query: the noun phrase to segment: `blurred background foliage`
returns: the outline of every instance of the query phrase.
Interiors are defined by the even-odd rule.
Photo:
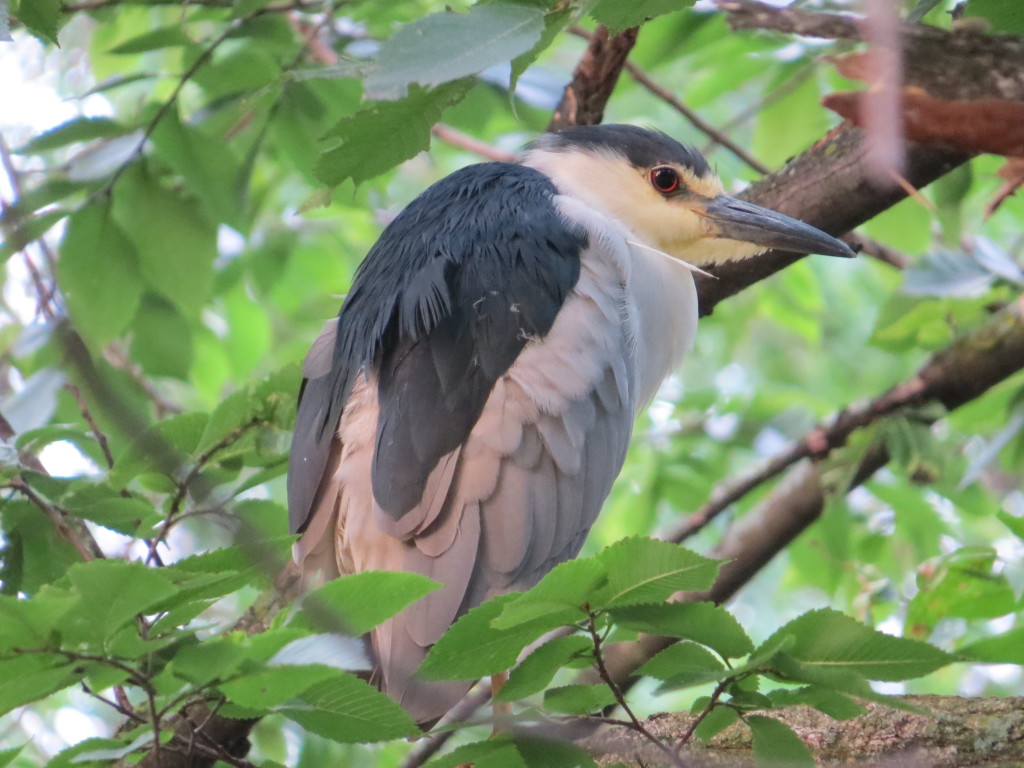
[[[543,129],[587,43],[569,27],[645,22],[630,61],[773,171],[823,136],[839,119],[818,104],[823,93],[856,89],[823,58],[851,45],[765,33],[733,33],[712,6],[685,2],[491,3],[451,43],[479,53],[482,71],[450,72],[450,52],[389,42],[404,25],[444,11],[469,12],[469,2],[198,0],[183,4],[134,0],[14,0],[0,54],[7,91],[3,109],[3,289],[0,307],[0,411],[11,427],[2,445],[2,592],[31,600],[83,557],[41,510],[50,507],[84,523],[107,556],[168,563],[233,542],[241,521],[280,542],[285,557],[284,463],[301,360],[324,320],[335,315],[357,267],[385,223],[430,183],[481,157],[465,141],[430,139],[429,126],[437,120],[499,153],[511,153]],[[590,554],[627,535],[665,533],[709,498],[714,487],[779,451],[830,415],[908,378],[931,353],[978,326],[1021,293],[1024,204],[1018,195],[985,215],[1001,184],[1001,158],[982,156],[868,223],[862,231],[907,259],[904,270],[867,256],[850,263],[811,257],[731,299],[702,321],[696,348],[638,425],[625,469],[585,548]],[[826,514],[743,590],[729,608],[758,642],[799,613],[827,605],[893,634],[929,640],[948,651],[989,636],[1021,638],[1024,582],[1024,378],[1019,374],[931,427],[904,413],[856,434],[846,452],[883,438],[896,460],[862,488],[830,501]],[[21,706],[0,720],[0,743],[24,747],[12,765],[40,765],[80,738],[113,735],[123,717],[75,687]],[[604,121],[649,124],[702,149],[734,192],[762,175],[624,72]],[[344,754],[396,766],[408,744],[349,748],[309,735],[278,716],[257,726],[254,755],[293,765],[321,765]],[[1024,694],[1019,665],[954,665],[920,681],[885,689],[976,695]],[[263,576],[251,575],[181,622],[204,637],[231,626],[258,595]],[[761,488],[735,504],[688,545],[703,551],[765,495]],[[145,436],[156,433],[187,458],[194,476],[174,475],[148,453]],[[1022,32],[1008,2],[973,0],[967,8],[1000,31]],[[90,389],[88,373],[58,340],[66,316],[107,389]],[[639,713],[686,707],[690,700],[637,688],[632,695]],[[949,27],[948,3],[915,3],[928,23]],[[505,49],[495,31],[510,15],[528,37]],[[856,3],[819,1],[804,8],[856,10]],[[517,80],[510,92],[508,60],[515,58]]]

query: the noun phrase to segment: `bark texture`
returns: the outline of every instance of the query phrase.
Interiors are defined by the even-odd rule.
[[[805,706],[769,714],[790,726],[808,744],[818,764],[923,768],[954,768],[959,765],[980,768],[1017,768],[1024,760],[1024,697],[975,699],[932,696],[907,696],[900,699],[922,711],[918,714],[869,703],[861,716],[840,722]],[[669,765],[663,753],[634,732],[619,728],[596,734],[582,742],[603,767],[618,764],[650,768]],[[749,729],[737,722],[705,745],[685,748],[680,755],[687,766],[718,766],[740,768],[754,765]],[[658,714],[645,721],[646,728],[668,743],[686,732],[694,717],[688,714]]]

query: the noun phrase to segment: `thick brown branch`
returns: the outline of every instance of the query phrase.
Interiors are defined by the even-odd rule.
[[[832,234],[843,234],[864,223],[907,196],[905,188],[895,180],[881,182],[865,167],[864,158],[866,152],[861,129],[842,128],[808,150],[779,171],[755,183],[739,196],[750,201],[800,219]],[[696,276],[702,316],[710,314],[718,302],[771,275],[798,260],[801,256],[779,251],[769,251],[761,256],[743,261],[727,263],[711,269],[718,279]],[[905,178],[913,187],[922,188],[968,159],[964,153],[907,143]]]
[[[630,28],[613,35],[602,25],[592,35],[587,49],[577,65],[572,80],[567,86],[548,126],[548,131],[557,131],[575,125],[590,125],[602,122],[605,107],[617,83],[628,56],[636,42],[638,29]]]
[[[966,765],[988,768],[1017,766],[1024,758],[1024,698],[968,698],[911,695],[903,700],[924,710],[926,714],[914,714],[873,703],[866,704],[866,713],[840,723],[811,708],[799,707],[766,713],[792,727],[811,749],[819,765],[847,764],[901,766],[909,768],[953,768]],[[651,768],[668,765],[663,755],[633,731],[620,728],[606,731],[589,738],[582,744],[605,764],[620,763]],[[706,747],[691,746],[683,752],[687,765],[743,768],[754,764],[749,730],[738,723],[715,737]],[[652,716],[646,726],[662,739],[671,740],[686,732],[695,717],[685,712]]]
[[[921,87],[930,92],[951,99],[987,98],[1024,101],[1024,38],[1013,35],[991,35],[969,28],[950,31],[922,24],[901,24],[899,28],[903,47],[904,85]],[[752,0],[718,0],[718,7],[729,14],[729,24],[733,30],[766,29],[813,37],[862,40],[862,19],[828,13],[816,13],[794,8],[779,8]]]

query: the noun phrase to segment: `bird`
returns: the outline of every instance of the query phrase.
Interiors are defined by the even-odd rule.
[[[511,162],[489,162],[466,166],[428,187],[389,223],[360,266],[337,317],[327,322],[305,358],[288,473],[288,506],[296,559],[310,583],[368,570],[415,571],[444,585],[373,630],[369,638],[378,686],[426,728],[466,694],[472,682],[421,681],[415,673],[431,647],[459,616],[493,596],[528,589],[555,565],[577,555],[624,462],[636,415],[653,399],[662,381],[678,367],[694,339],[699,312],[693,271],[774,249],[846,257],[855,255],[845,243],[803,222],[729,196],[702,154],[662,132],[637,125],[580,126],[538,136]]]

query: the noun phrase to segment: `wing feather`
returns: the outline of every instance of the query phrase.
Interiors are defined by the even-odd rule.
[[[415,672],[430,648],[458,616],[494,594],[531,587],[555,564],[577,554],[625,459],[639,392],[635,308],[627,302],[626,238],[606,231],[578,253],[578,271],[570,288],[546,286],[539,260],[521,271],[504,272],[480,253],[476,267],[446,252],[444,264],[431,263],[429,284],[417,293],[422,312],[391,304],[389,318],[365,317],[355,322],[383,353],[359,357],[345,352],[364,345],[338,336],[331,375],[308,381],[299,419],[307,426],[340,414],[331,449],[318,461],[325,476],[317,476],[318,500],[308,521],[306,491],[296,488],[294,517],[311,532],[335,528],[337,571],[381,569],[418,571],[444,585],[375,630],[372,636],[383,688],[422,723],[441,717],[468,688],[469,683],[439,684],[417,680]],[[509,292],[467,304],[467,284],[483,286],[486,279],[515,282],[516,290],[540,292],[544,300],[509,304]],[[343,409],[322,403],[325,392],[344,393]],[[365,367],[340,375],[337,369],[361,359]],[[322,369],[322,345],[310,362],[311,371]],[[323,556],[322,545],[306,547],[307,557]],[[509,314],[526,316],[530,323],[511,322]],[[346,333],[344,309],[337,332]]]

